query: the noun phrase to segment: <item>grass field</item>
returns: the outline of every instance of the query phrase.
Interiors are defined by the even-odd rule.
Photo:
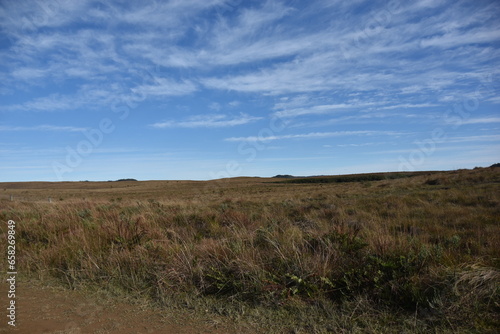
[[[240,178],[200,182],[190,181],[18,183],[0,183],[0,214],[4,241],[8,219],[17,221],[18,266],[21,277],[60,284],[73,289],[102,289],[113,295],[140,298],[165,308],[187,308],[194,312],[225,317],[242,325],[275,333],[403,333],[494,333],[500,326],[500,168],[478,168],[473,170],[397,174],[391,173],[297,179],[282,178]]]

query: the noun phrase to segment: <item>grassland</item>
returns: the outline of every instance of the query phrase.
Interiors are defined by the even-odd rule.
[[[24,278],[60,284],[72,289],[100,289],[115,295],[144,299],[159,307],[191,309],[195,313],[211,314],[228,318],[246,327],[273,333],[446,333],[494,333],[499,327],[500,237],[500,167],[458,171],[399,174],[336,178],[321,177],[319,181],[300,181],[289,179],[240,178],[202,182],[187,181],[27,183],[0,183],[0,217],[3,222],[13,218],[17,223],[18,267]],[[0,231],[6,234],[6,224],[2,224]]]

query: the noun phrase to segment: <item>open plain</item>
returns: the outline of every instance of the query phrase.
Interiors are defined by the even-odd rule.
[[[153,181],[0,183],[0,208],[2,243],[6,240],[8,219],[16,222],[17,267],[21,298],[30,299],[22,291],[41,291],[49,286],[59,294],[80,293],[98,296],[108,304],[112,301],[140,306],[149,316],[171,314],[185,327],[185,333],[191,332],[344,333],[493,333],[499,328],[500,236],[500,168],[477,168],[472,170],[435,172],[366,174],[309,178],[239,178],[208,181]],[[93,326],[83,327],[82,333],[111,333],[111,327],[99,327],[100,320],[96,318]],[[148,333],[159,327],[156,318],[130,331]],[[56,295],[54,300],[58,307],[67,302],[67,311],[77,307],[67,298]],[[36,312],[37,300],[31,299],[34,303],[24,309]],[[2,273],[6,273],[7,261],[2,257]],[[23,332],[21,319],[17,331]],[[8,326],[4,318],[0,328]],[[171,327],[175,333],[182,327]]]

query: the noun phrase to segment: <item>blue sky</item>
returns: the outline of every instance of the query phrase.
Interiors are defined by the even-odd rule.
[[[92,1],[82,0],[24,1],[4,0],[0,3],[0,181],[114,180],[119,178],[200,180],[239,176],[272,176],[278,174],[310,175],[409,170],[443,170],[490,165],[500,161],[500,61],[500,4],[496,1],[457,1],[439,0],[405,1],[322,0],[310,1],[181,0],[161,1]]]

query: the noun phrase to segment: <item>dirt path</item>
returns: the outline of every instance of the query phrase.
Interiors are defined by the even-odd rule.
[[[9,326],[6,307],[8,306],[6,285],[2,283],[1,314],[0,333],[24,333],[28,334],[49,333],[70,334],[97,333],[101,334],[142,333],[190,334],[195,333],[237,333],[239,330],[220,327],[215,322],[209,323],[196,320],[177,314],[169,314],[164,311],[157,311],[139,306],[111,300],[112,299],[102,300],[94,296],[85,295],[81,292],[49,287],[38,287],[33,284],[19,283],[16,292],[16,327]]]

